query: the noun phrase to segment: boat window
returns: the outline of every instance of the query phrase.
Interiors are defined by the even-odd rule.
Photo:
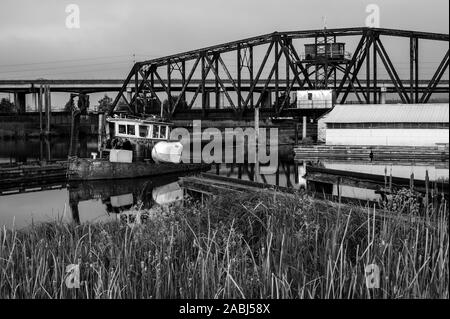
[[[159,127],[158,125],[154,125],[153,128],[153,132],[152,137],[156,139],[159,138]]]
[[[113,123],[109,123],[108,126],[109,130],[109,134],[107,134],[111,137],[113,137],[115,134],[115,124]]]
[[[148,133],[147,137],[150,138],[152,138],[153,130],[154,130],[153,125],[149,125],[148,128]]]
[[[149,127],[145,125],[139,125],[139,136],[142,137],[147,137],[148,135],[148,133]]]
[[[118,133],[122,134],[126,134],[126,129],[125,125],[118,125],[119,129],[118,127]]]
[[[127,125],[127,134],[130,135],[135,135],[135,125]]]
[[[160,138],[164,139],[166,138],[167,126],[161,126],[160,134]]]

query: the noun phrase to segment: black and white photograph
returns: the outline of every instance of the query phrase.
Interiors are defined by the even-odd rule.
[[[300,307],[321,300],[348,300],[449,299],[449,0],[422,0],[146,0],[0,0],[0,305],[8,299],[138,299],[154,310],[163,304],[166,318],[281,318],[284,310],[299,311]]]

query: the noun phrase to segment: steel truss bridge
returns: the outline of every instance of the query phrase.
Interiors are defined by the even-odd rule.
[[[114,108],[125,105],[136,112],[151,99],[164,104],[165,111],[169,116],[176,117],[192,110],[195,103],[199,104],[204,115],[215,109],[225,109],[239,116],[256,107],[270,108],[273,114],[279,116],[292,107],[289,100],[291,92],[301,89],[329,88],[335,90],[336,103],[347,103],[351,94],[358,103],[380,103],[381,92],[394,93],[404,103],[428,103],[433,93],[450,93],[448,79],[442,79],[449,66],[448,34],[443,34],[401,30],[362,27],[273,33],[159,58],[135,63],[119,91],[113,103]],[[351,37],[357,41],[356,48],[350,56],[346,54],[338,58],[318,55],[311,60],[303,55],[298,41],[308,41],[313,44],[334,43]],[[418,70],[423,57],[419,55],[419,45],[423,42],[447,42],[447,50],[430,79],[424,79]],[[409,46],[401,49],[403,64],[409,64],[408,74],[400,76],[399,67],[395,65],[384,43],[388,38],[409,40]],[[389,78],[381,81],[376,73],[383,66]],[[254,57],[257,50],[263,59]]]

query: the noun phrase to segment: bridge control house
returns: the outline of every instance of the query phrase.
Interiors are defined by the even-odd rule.
[[[376,105],[358,104],[337,105],[329,112],[319,119],[319,140],[323,141],[328,145],[372,145],[395,146],[435,146],[449,143],[449,103],[441,104],[380,104]]]

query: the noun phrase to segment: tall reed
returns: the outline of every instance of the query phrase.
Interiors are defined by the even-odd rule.
[[[448,207],[446,201],[432,202],[419,210],[409,198],[393,198],[382,210],[371,207],[341,205],[303,195],[295,196],[260,192],[249,194],[226,193],[201,204],[187,200],[183,206],[153,209],[145,226],[131,228],[119,222],[73,225],[58,221],[31,226],[21,230],[0,230],[0,298],[449,298],[449,258]],[[81,284],[80,289],[68,289],[65,284],[66,268],[70,264],[79,264]],[[380,288],[368,289],[366,285],[365,266],[374,263],[380,270]]]

